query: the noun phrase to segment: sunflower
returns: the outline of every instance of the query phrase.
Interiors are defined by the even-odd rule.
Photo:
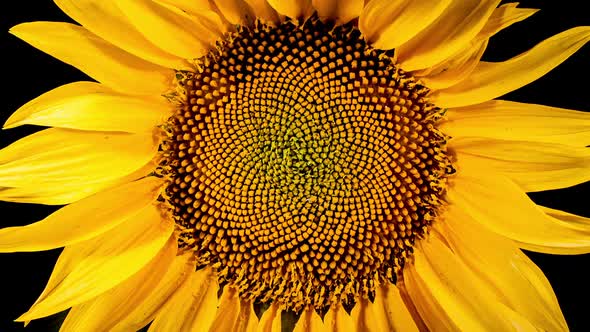
[[[5,122],[4,129],[27,124],[49,126],[0,150],[0,200],[65,206],[32,225],[0,229],[0,252],[31,252],[64,247],[45,289],[33,306],[16,321],[27,322],[70,309],[61,331],[133,331],[150,324],[149,331],[296,331],[535,330],[562,331],[568,328],[548,280],[521,249],[554,254],[590,253],[589,219],[533,203],[525,193],[568,187],[590,180],[588,151],[590,115],[578,111],[495,99],[545,75],[590,40],[590,27],[575,27],[549,38],[522,54],[501,63],[480,60],[490,38],[503,29],[534,14],[536,10],[498,1],[455,0],[401,1],[271,0],[123,0],[119,1],[55,0],[58,6],[80,25],[57,22],[21,23],[10,30],[13,35],[88,74],[98,82],[80,81],[57,87],[21,107]]]

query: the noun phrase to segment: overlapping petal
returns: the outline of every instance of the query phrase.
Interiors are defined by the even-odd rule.
[[[33,306],[27,312],[16,320],[21,321],[27,321],[47,316],[82,303],[95,297],[114,287],[136,273],[158,255],[164,246],[176,246],[176,240],[171,236],[173,229],[173,224],[171,220],[162,219],[159,210],[153,206],[148,206],[115,229],[106,232],[92,239],[65,248],[57,262],[52,274],[45,289]]]
[[[181,57],[166,50],[161,48],[158,44],[154,44],[149,41],[138,31],[135,28],[127,18],[122,10],[117,6],[116,2],[111,1],[91,0],[54,0],[57,5],[69,16],[93,33],[116,46],[132,54],[155,64],[169,68],[185,68],[187,65]]]
[[[171,115],[172,105],[161,96],[155,98],[124,95],[116,92],[100,84],[92,82],[74,82],[54,89],[38,97],[21,107],[9,117],[4,125],[5,129],[27,124],[84,130],[134,132],[152,133],[156,126],[164,122]]]
[[[311,14],[313,10],[311,0],[294,0],[290,1],[278,0],[267,0],[270,5],[280,14],[285,15],[291,18],[295,19],[304,18]]]
[[[146,310],[148,306],[143,303],[149,301],[155,291],[159,291],[169,283],[176,285],[186,265],[186,259],[175,259],[177,251],[176,239],[173,238],[166,247],[144,267],[138,272],[125,281],[96,298],[71,309],[61,327],[59,332],[94,331],[104,330],[113,331],[125,331],[138,330],[148,322],[144,319],[138,321],[142,324],[133,329],[121,329],[121,321],[129,322],[130,315],[137,311],[138,304],[143,309],[146,316],[150,317],[150,312],[153,316],[153,311]]]
[[[217,298],[218,285],[214,271],[209,267],[191,273],[191,274],[165,303],[158,312],[155,319],[150,326],[148,331],[192,331],[196,330],[207,331],[213,322],[217,308],[218,299]]]
[[[98,81],[116,90],[128,93],[160,95],[170,89],[174,73],[169,69],[142,59],[106,41],[82,27],[68,23],[56,22],[33,22],[20,24],[12,28],[10,32],[19,38],[54,57],[79,69]]]
[[[351,315],[358,331],[369,332],[391,331],[392,332],[419,331],[399,292],[398,288],[394,285],[385,284],[378,288],[376,292],[374,301],[372,303],[367,299],[360,299],[352,310]]]
[[[544,75],[568,58],[590,40],[590,27],[576,27],[547,39],[530,50],[507,61],[496,63],[480,62],[468,78],[449,88],[434,92],[431,96],[432,101],[439,107],[448,108],[478,104],[501,96],[528,84]]]
[[[544,213],[542,209],[533,203],[526,195],[519,186],[504,176],[485,168],[485,164],[474,162],[462,162],[459,158],[457,174],[454,179],[453,189],[448,191],[450,202],[490,230],[520,243],[521,247],[548,253],[558,253],[577,254],[590,252],[590,227],[581,228],[579,224],[571,225]]]
[[[500,100],[493,100],[479,104],[449,109],[446,114],[446,120],[439,123],[439,128],[448,135],[459,138],[464,137],[477,137],[493,139],[551,143],[582,147],[590,145],[590,113],[548,106]]]
[[[147,39],[165,49],[185,59],[194,59],[206,54],[210,49],[215,41],[220,35],[220,31],[210,30],[198,20],[194,20],[191,16],[176,7],[168,6],[153,1],[137,0],[121,0],[116,4],[127,14],[127,18]],[[132,13],[143,13],[140,15],[136,15]]]
[[[454,1],[439,15],[434,22],[406,43],[402,44],[397,50],[399,63],[402,69],[409,71],[427,68],[439,63],[463,49],[471,42],[484,26],[500,1],[496,0],[464,0],[462,1]]]
[[[522,187],[522,190],[529,192],[555,189],[569,187],[590,180],[590,149],[583,147],[560,144],[528,141],[517,141],[476,138],[455,139],[449,144],[458,154],[463,166],[490,170],[504,175]]]
[[[88,132],[66,129],[51,128],[41,131],[26,137],[0,150],[0,186],[19,188],[29,188],[31,193],[49,186],[67,185],[71,186],[89,183],[114,181],[133,172],[149,162],[155,156],[157,145],[151,134],[133,134],[109,132]]]
[[[209,332],[224,331],[247,332],[253,332],[256,330],[258,323],[258,319],[254,312],[251,302],[240,298],[237,290],[229,286],[224,288],[223,293],[220,299],[219,306],[214,320],[209,328]]]
[[[430,330],[485,331],[495,330],[504,331],[537,331],[537,327],[521,313],[514,310],[504,303],[501,296],[489,285],[482,282],[474,272],[452,251],[445,244],[445,239],[434,232],[428,240],[422,241],[414,253],[414,261],[403,269],[403,276],[406,287],[421,316]]]
[[[381,0],[373,0],[366,4],[359,18],[359,29],[365,38],[377,48],[386,50],[397,48],[418,34],[438,18],[440,15],[454,1],[448,0],[426,0],[422,1],[404,0],[399,1]]]
[[[347,1],[331,0],[312,0],[312,3],[320,18],[325,18],[336,21],[338,23],[346,23],[360,15],[364,7],[364,0],[351,0]]]
[[[52,249],[70,245],[93,238],[113,228],[131,218],[158,197],[163,182],[160,178],[148,177],[143,179],[120,186],[113,189],[100,192],[94,195],[64,207],[42,220],[26,226],[16,227],[9,227],[0,229],[0,252],[39,251]],[[79,222],[84,219],[84,223]]]

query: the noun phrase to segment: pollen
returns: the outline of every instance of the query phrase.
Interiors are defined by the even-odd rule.
[[[362,297],[371,297],[377,285],[386,282],[394,283],[405,262],[411,258],[414,243],[425,235],[443,201],[447,176],[452,170],[445,148],[446,137],[435,128],[443,112],[427,100],[428,89],[396,66],[393,53],[370,48],[354,25],[333,26],[314,17],[300,23],[288,20],[275,27],[259,22],[252,28],[243,27],[230,34],[207,55],[195,61],[194,71],[177,71],[178,108],[167,124],[168,137],[162,145],[161,171],[168,179],[165,197],[176,222],[180,249],[193,252],[201,266],[214,266],[221,284],[235,286],[242,298],[262,303],[276,302],[286,309],[297,311],[310,305],[321,311],[337,301],[350,305]]]

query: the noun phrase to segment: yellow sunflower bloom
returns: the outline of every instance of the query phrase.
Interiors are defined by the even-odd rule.
[[[70,309],[59,331],[136,331],[149,325],[148,331],[494,331],[564,331],[569,330],[551,286],[541,271],[520,249],[553,254],[590,253],[590,219],[536,204],[525,193],[569,187],[590,180],[590,114],[567,109],[496,99],[545,75],[590,41],[590,27],[575,27],[553,36],[507,61],[490,62],[481,60],[491,36],[533,15],[536,10],[494,0],[291,0],[54,0],[61,10],[78,23],[34,22],[15,25],[9,32],[31,45],[79,69],[96,81],[77,81],[53,89],[19,108],[4,124],[5,129],[31,124],[48,127],[0,149],[0,201],[65,206],[29,226],[0,228],[0,252],[28,252],[64,248],[40,297],[17,321],[25,323]]]

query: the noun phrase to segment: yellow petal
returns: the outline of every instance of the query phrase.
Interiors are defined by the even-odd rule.
[[[173,72],[169,69],[151,63],[137,57],[105,41],[82,27],[67,23],[57,22],[33,22],[20,24],[12,28],[9,32],[19,38],[54,57],[79,69],[98,81],[112,88],[126,93],[149,94],[160,95],[169,89],[172,82]]]
[[[224,331],[241,332],[255,332],[258,323],[258,320],[254,312],[251,302],[240,299],[237,290],[232,287],[228,286],[224,288],[216,315],[215,319],[209,329],[210,332]]]
[[[540,105],[499,100],[493,100],[483,103],[470,106],[449,109],[446,114],[448,120],[440,123],[440,129],[448,135],[455,137],[481,137],[499,139],[555,143],[582,147],[590,144],[590,113]]]
[[[89,132],[66,129],[51,128],[41,131],[19,140],[0,151],[0,185],[7,187],[29,187],[33,189],[51,185],[69,185],[82,184],[90,182],[115,180],[136,170],[149,162],[155,154],[158,146],[151,134],[133,134],[109,132]]]
[[[463,163],[471,162],[475,165],[479,164],[506,176],[522,187],[525,192],[538,191],[569,187],[590,180],[590,149],[559,144],[525,141],[513,141],[479,138],[464,138],[451,140],[448,146],[456,151]]]
[[[488,44],[487,39],[477,44],[472,44],[466,49],[459,52],[455,55],[432,67],[426,72],[417,74],[423,81],[425,86],[433,90],[443,89],[458,83],[468,77],[478,64]]]
[[[174,6],[188,13],[193,14],[197,14],[204,11],[211,11],[211,5],[209,0],[154,0],[157,2],[168,5]]]
[[[590,236],[590,218],[585,217],[550,208],[539,206],[544,212],[556,222],[566,227],[575,229],[584,234],[588,234],[585,236]],[[575,254],[579,252],[573,251],[569,248],[563,248],[552,246],[524,243],[517,241],[517,242],[521,247],[532,251],[556,254]],[[579,253],[586,253],[589,251],[581,250]]]
[[[136,132],[152,132],[156,126],[162,123],[170,116],[170,112],[173,106],[162,97],[154,98],[141,98],[119,94],[98,83],[90,82],[75,82],[54,89],[36,98],[23,106],[10,116],[4,125],[4,129],[28,124],[86,130]]]
[[[550,284],[541,271],[530,259],[519,250],[513,242],[489,231],[479,225],[463,212],[452,205],[447,212],[444,222],[439,224],[444,231],[446,242],[454,253],[460,259],[480,278],[481,282],[489,285],[491,290],[497,294],[502,302],[531,321],[535,325],[551,331],[567,331],[567,325]]]
[[[39,186],[31,186],[11,188],[4,188],[0,187],[0,200],[15,202],[40,204],[51,205],[62,205],[72,203],[98,192],[104,190],[142,178],[152,173],[156,169],[156,165],[152,160],[140,168],[120,178],[103,180],[99,179],[92,181],[69,184],[61,184],[57,185],[50,183],[39,183]]]
[[[515,184],[503,176],[498,175],[481,165],[462,158],[457,162],[458,170],[451,189],[447,192],[450,203],[462,209],[470,216],[488,229],[501,235],[519,242],[520,247],[548,253],[561,253],[576,254],[590,252],[590,229],[580,229],[578,225],[574,226],[547,215]]]
[[[256,329],[256,332],[282,332],[282,321],[281,317],[282,311],[278,304],[275,302],[273,302],[268,309],[264,312]]]
[[[150,284],[143,288],[141,293],[138,293],[130,282],[98,298],[108,297],[108,301],[116,303],[120,303],[128,296],[134,296],[130,300],[124,300],[134,304],[130,307],[125,307],[124,315],[118,315],[113,319],[109,319],[110,324],[102,323],[103,328],[122,332],[139,330],[153,320],[156,314],[181,286],[195,271],[195,261],[193,253],[189,252],[180,256],[175,257],[170,266],[159,273],[150,273],[157,277],[154,284]],[[139,282],[144,278],[136,278]],[[163,268],[159,265],[158,269]]]
[[[232,24],[250,25],[256,18],[250,7],[248,5],[244,0],[215,0],[216,5],[225,18]]]
[[[157,198],[160,193],[160,189],[163,183],[162,178],[148,177],[141,180],[120,186],[111,190],[101,192],[82,200],[66,206],[40,221],[26,226],[18,227],[12,227],[0,229],[0,252],[35,251],[47,250],[70,245],[95,237],[115,227],[134,215]]]
[[[215,32],[208,29],[197,20],[192,19],[188,14],[175,7],[163,5],[154,1],[138,0],[122,0],[116,3],[126,15],[129,21],[149,40],[153,43],[172,53],[187,59],[192,59],[197,58],[207,53],[212,44],[210,41],[219,37]]]
[[[285,15],[291,18],[296,19],[304,18],[311,14],[313,10],[311,0],[291,0],[287,1],[283,0],[267,0],[270,5],[280,14]]]
[[[245,0],[247,4],[251,7],[256,17],[266,21],[275,23],[279,22],[279,18],[277,13],[268,2],[267,0]]]
[[[324,332],[329,331],[322,321],[320,317],[315,311],[313,307],[306,307],[301,314],[301,316],[297,322],[293,331],[294,332]]]
[[[587,229],[590,224],[590,218],[580,216],[563,211],[546,207],[541,207],[541,209],[548,215],[561,221],[566,223],[572,227],[580,229]]]
[[[358,329],[357,325],[356,327],[352,318],[344,309],[340,303],[336,304],[332,303],[329,309],[324,318],[324,331],[337,332],[360,332],[364,330]]]
[[[156,256],[170,238],[173,230],[173,222],[169,220],[162,220],[159,209],[149,205],[133,217],[128,219],[117,227],[106,232],[90,240],[66,247],[57,262],[53,272],[44,291],[28,312],[19,317],[16,321],[26,321],[50,315],[92,299],[119,284],[137,272]]]
[[[415,76],[421,77],[425,85],[434,90],[443,89],[456,84],[468,77],[478,64],[486,48],[489,38],[505,28],[515,23],[524,20],[539,10],[524,8],[516,8],[517,3],[508,3],[495,9],[485,25],[475,38],[470,41],[465,47],[457,52],[452,56],[437,64],[425,69],[413,72]]]
[[[158,312],[155,319],[148,330],[149,332],[170,331],[207,331],[209,327],[212,323],[217,309],[217,296],[218,286],[215,273],[210,267],[207,267],[192,273]]]
[[[217,37],[226,32],[226,27],[220,16],[215,11],[216,9],[213,2],[208,0],[155,0],[159,3],[168,7],[172,6],[177,8],[190,15],[190,19],[196,21],[195,24],[199,24],[211,31],[216,32],[211,36],[200,36],[203,37]],[[215,43],[213,39],[211,43]]]
[[[347,1],[333,0],[312,0],[312,4],[317,11],[320,18],[333,20],[337,23],[344,24],[359,16],[364,7],[364,0],[351,0]]]
[[[155,288],[160,284],[162,279],[166,279],[171,272],[175,274],[173,278],[177,278],[186,265],[186,261],[176,260],[176,264],[173,263],[177,250],[177,239],[172,236],[162,250],[145,267],[125,281],[94,299],[72,308],[60,328],[60,332],[93,331],[113,331],[113,326],[126,317],[145,301]]]
[[[461,1],[454,1],[445,9],[443,13],[437,16],[435,21],[413,38],[399,47],[396,51],[398,55],[398,61],[402,69],[409,71],[427,68],[439,63],[463,49],[469,44],[484,26],[500,0],[463,0]]]
[[[167,52],[157,47],[158,44],[152,44],[135,29],[124,14],[113,1],[89,0],[54,0],[55,3],[70,17],[90,31],[105,40],[122,49],[143,59],[168,68],[187,68],[187,65],[182,58]]]
[[[538,12],[538,9],[524,8],[515,8],[519,3],[508,3],[496,8],[483,27],[476,38],[480,40],[487,39],[491,37],[508,26],[526,19]]]
[[[390,0],[373,0],[366,4],[359,18],[359,29],[367,41],[377,48],[386,50],[396,48],[396,53],[399,46],[405,43],[434,22],[453,1],[449,0],[423,0],[419,1],[409,0],[392,1]]]
[[[590,40],[590,27],[576,27],[556,35],[540,43],[532,49],[504,62],[495,63],[481,62],[467,79],[447,89],[437,91],[431,95],[431,101],[440,107],[446,108],[473,105],[496,98],[521,87],[541,77],[564,61]]]
[[[216,11],[215,5],[214,1],[204,0],[155,0],[163,5],[168,7],[172,6],[177,8],[188,14],[191,20],[196,21],[195,24],[198,24],[207,29],[214,32],[214,33],[209,36],[201,36],[199,37],[212,38],[207,40],[213,44],[218,37],[227,32],[226,22],[223,21],[222,17]]]
[[[429,239],[421,242],[414,252],[414,260],[412,264],[407,264],[403,270],[403,277],[408,292],[429,329],[435,331],[515,331],[538,331],[527,319],[505,305],[501,302],[499,297],[468,268],[443,242],[435,233]]]
[[[399,291],[396,286],[392,284],[383,285],[376,291],[375,298],[373,303],[366,299],[362,298],[358,300],[351,313],[353,319],[358,331],[369,332],[391,331],[392,332],[419,331],[411,315],[401,297]]]

